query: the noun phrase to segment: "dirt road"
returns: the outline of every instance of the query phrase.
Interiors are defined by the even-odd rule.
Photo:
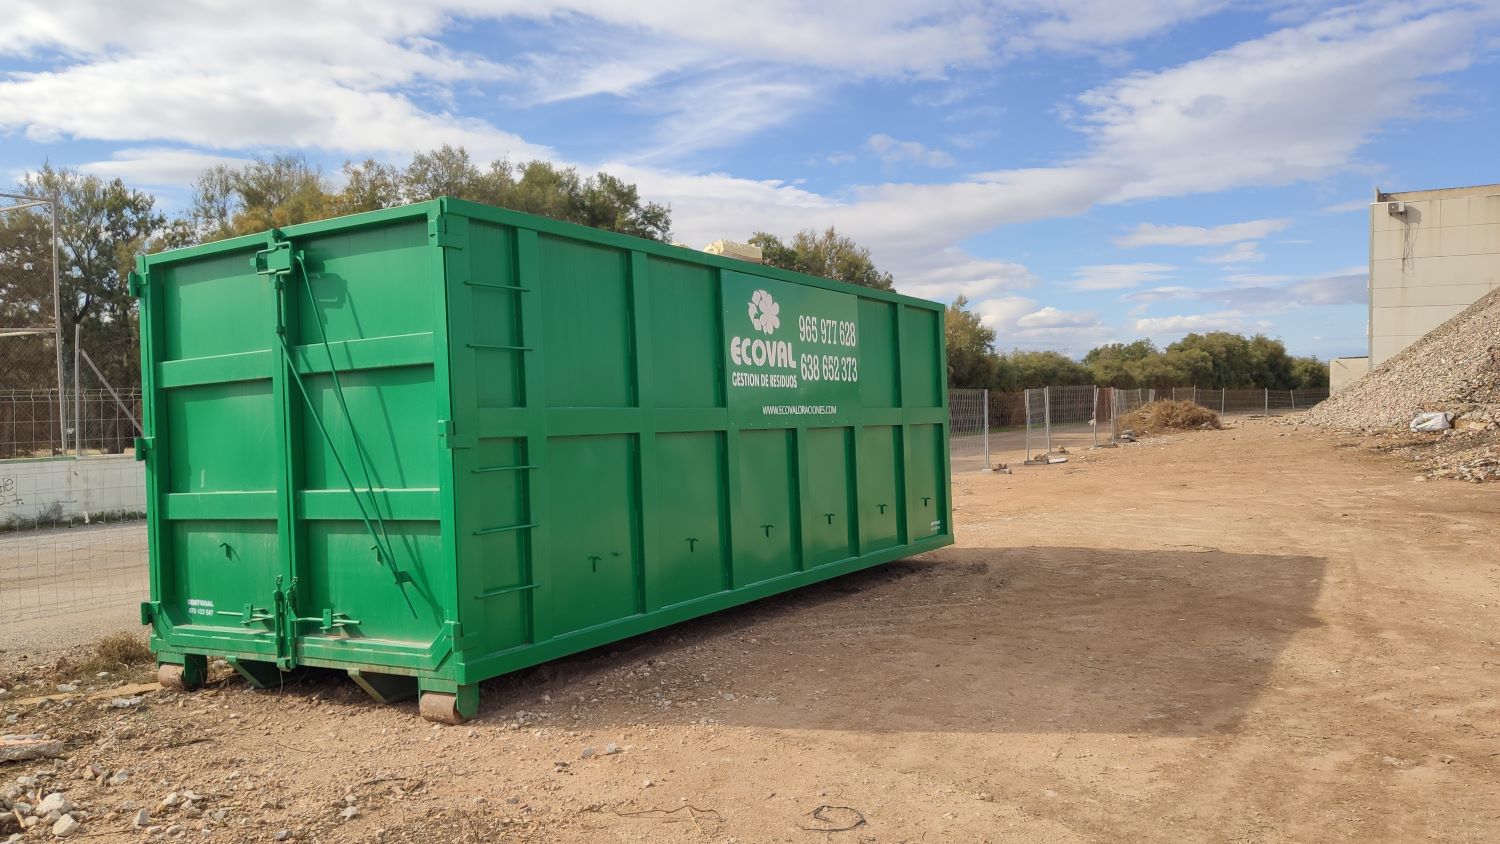
[[[154,695],[134,709],[8,707],[20,719],[6,730],[66,735],[78,762],[131,772],[123,786],[86,784],[59,763],[70,798],[98,811],[84,829],[102,840],[142,840],[120,808],[131,799],[151,810],[151,823],[226,841],[269,841],[282,829],[300,841],[744,842],[1500,841],[1500,496],[1494,486],[1413,481],[1414,472],[1390,458],[1341,447],[1333,438],[1263,421],[1239,426],[1076,455],[1069,463],[1003,475],[962,474],[955,483],[961,545],[488,683],[481,718],[460,728],[436,728],[416,718],[413,706],[380,707],[334,675],[311,675],[278,692],[256,692],[231,679],[198,696]],[[222,821],[154,808],[166,792],[194,789],[204,810],[227,809]]]

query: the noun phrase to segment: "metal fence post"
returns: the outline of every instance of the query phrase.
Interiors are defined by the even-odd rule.
[[[1270,417],[1271,413],[1271,387],[1265,387],[1266,395],[1266,410],[1261,411],[1261,415]]]
[[[1023,392],[1023,402],[1025,414],[1025,436],[1026,462],[1030,463],[1031,457],[1031,439],[1032,419],[1030,397],[1031,390],[1026,388]]]
[[[82,454],[81,393],[81,384],[79,376],[81,339],[81,323],[75,324],[74,343],[73,391],[74,397],[74,419],[75,425],[74,436],[75,458],[81,458]]]
[[[1046,450],[1047,455],[1052,454],[1051,438],[1050,397],[1050,386],[1043,388],[1044,408],[1044,430]]]
[[[1099,416],[1099,401],[1100,391],[1096,384],[1093,390],[1093,400],[1091,417],[1092,439],[1092,445],[1097,447],[1099,442],[1098,438]]]
[[[1222,417],[1225,415],[1226,403],[1227,388],[1225,389],[1221,389],[1221,403],[1220,416]]]
[[[985,388],[982,392],[983,412],[984,465],[986,471],[991,470],[991,458],[989,438],[990,434],[989,405],[989,390]]]
[[[1289,395],[1291,406],[1292,412],[1296,412],[1295,395],[1295,390],[1289,390]]]

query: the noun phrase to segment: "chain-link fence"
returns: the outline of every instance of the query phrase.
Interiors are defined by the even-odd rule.
[[[1328,397],[1328,390],[1215,389],[1184,387],[1165,389],[1123,389],[1089,386],[1054,386],[1014,392],[971,390],[950,390],[951,449],[954,470],[1003,467],[1016,463],[1036,465],[1063,461],[1068,453],[1092,447],[1109,447],[1128,435],[1128,425],[1122,421],[1138,407],[1163,397],[1192,401],[1226,416],[1274,416],[1308,409]],[[986,414],[981,421],[977,405],[982,394]]]
[[[990,468],[989,441],[989,391],[977,389],[955,389],[949,391],[949,420],[950,464],[954,472],[986,470]]]

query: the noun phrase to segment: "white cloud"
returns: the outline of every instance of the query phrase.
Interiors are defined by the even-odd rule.
[[[1286,282],[1287,276],[1241,276],[1240,282],[1228,287],[1194,288],[1179,286],[1166,286],[1127,293],[1122,298],[1127,301],[1145,304],[1173,301],[1198,301],[1214,303],[1233,310],[1235,314],[1265,315],[1283,313],[1293,308],[1365,304],[1368,300],[1366,267],[1349,267],[1323,275]]]
[[[155,147],[121,149],[111,154],[109,159],[85,163],[78,166],[79,171],[112,178],[117,177],[133,185],[146,186],[175,186],[191,183],[207,168],[222,164],[234,166],[248,163],[249,159],[234,156],[210,154],[188,149]]]
[[[1152,337],[1178,335],[1194,332],[1217,331],[1230,331],[1243,332],[1253,328],[1262,329],[1269,327],[1270,323],[1264,322],[1251,323],[1240,313],[1233,311],[1223,311],[1206,314],[1192,314],[1142,318],[1135,321],[1134,328],[1138,334]]]
[[[916,141],[901,141],[884,134],[874,134],[867,141],[866,146],[880,157],[886,164],[895,164],[910,161],[933,167],[948,167],[956,163],[952,156],[947,152],[930,148]]]
[[[1177,270],[1176,266],[1156,263],[1128,263],[1085,266],[1078,269],[1071,284],[1074,289],[1091,291],[1121,289],[1133,287],[1161,280],[1170,276]]]
[[[1004,296],[976,303],[972,309],[986,326],[996,331],[996,349],[1050,349],[1078,355],[1097,345],[1116,339],[1117,330],[1106,325],[1092,312],[1070,312],[1050,306],[1037,307],[1036,300],[1017,296]]]
[[[1198,258],[1201,263],[1218,264],[1239,264],[1263,261],[1265,256],[1254,242],[1243,242],[1235,244],[1231,249],[1224,252]]]
[[[1161,32],[1179,24],[1217,12],[1228,5],[1228,0],[1052,0],[1046,3],[1011,1],[1007,6],[1022,14],[1029,12],[1039,16],[1029,26],[1025,26],[1011,41],[1012,50],[1039,47],[1062,50],[1093,48],[1118,45]]]
[[[1037,278],[1023,265],[1012,262],[967,258],[955,250],[951,253],[935,256],[934,265],[926,269],[916,267],[904,274],[900,280],[900,290],[904,293],[925,298],[948,301],[962,295],[973,301],[986,297],[1000,290],[1029,288],[1037,284]]]
[[[1368,212],[1371,202],[1369,199],[1356,199],[1323,207],[1319,210],[1323,213],[1333,213]]]
[[[1239,241],[1260,239],[1271,233],[1285,229],[1291,221],[1285,219],[1261,219],[1212,227],[1177,225],[1138,224],[1129,234],[1113,239],[1114,245],[1123,248],[1132,248],[1146,246],[1209,246],[1224,245]]]
[[[1389,119],[1412,115],[1416,101],[1436,88],[1426,79],[1469,65],[1475,28],[1500,17],[1500,7],[1427,9],[1398,3],[1365,3],[1332,11],[1311,20],[1158,73],[1135,73],[1081,95],[1080,123],[1096,142],[1094,158],[1135,170],[1138,175],[1109,197],[1110,201],[1210,192],[1247,184],[1282,184],[1323,177],[1346,166],[1357,149]]]

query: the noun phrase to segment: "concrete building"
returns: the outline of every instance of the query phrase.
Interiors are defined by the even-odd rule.
[[[1369,337],[1369,368],[1375,367],[1500,285],[1500,184],[1472,187],[1385,193],[1378,190],[1370,208]]]
[[[1368,372],[1369,368],[1369,358],[1365,356],[1333,358],[1329,363],[1330,379],[1330,394],[1336,393]]]

